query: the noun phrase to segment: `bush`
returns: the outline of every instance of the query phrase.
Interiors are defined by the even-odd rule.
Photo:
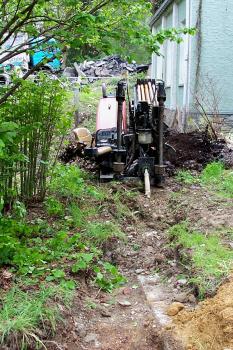
[[[48,79],[45,75],[41,74],[38,78],[36,83],[30,80],[24,81],[21,88],[12,96],[8,100],[0,109],[0,120],[1,124],[0,133],[0,168],[1,172],[0,185],[0,195],[7,203],[11,202],[13,198],[18,197],[24,200],[28,200],[35,197],[43,200],[46,190],[46,183],[49,165],[54,147],[54,140],[58,146],[61,142],[59,141],[71,126],[71,110],[68,106],[70,96],[64,89],[59,80]]]
[[[64,206],[60,201],[53,197],[48,197],[45,202],[45,206],[48,214],[51,216],[62,216],[60,215],[64,214]]]

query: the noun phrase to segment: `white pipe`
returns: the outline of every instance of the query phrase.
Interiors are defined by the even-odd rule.
[[[149,198],[151,197],[150,179],[148,170],[146,169],[145,168],[144,176],[145,192],[146,197]]]

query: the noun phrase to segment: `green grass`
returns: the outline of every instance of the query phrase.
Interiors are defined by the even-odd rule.
[[[222,244],[220,236],[217,234],[210,234],[207,236],[200,232],[193,231],[189,229],[187,223],[182,223],[174,226],[169,229],[169,234],[172,240],[172,245],[178,246],[182,247],[182,256],[184,260],[183,263],[188,269],[188,264],[190,264],[189,268],[192,273],[192,280],[197,282],[197,283],[203,294],[214,283],[216,283],[230,272],[233,264],[233,251]]]
[[[1,344],[9,342],[12,347],[14,343],[17,344],[19,349],[27,349],[28,345],[34,348],[45,348],[39,332],[38,327],[54,332],[56,328],[56,323],[60,318],[58,308],[53,300],[55,297],[62,302],[63,296],[67,306],[71,300],[71,294],[68,295],[65,291],[55,287],[42,286],[37,292],[26,292],[16,287],[13,288],[2,296],[2,307],[0,311],[0,334]]]
[[[126,237],[125,236],[119,227],[119,226],[112,222],[91,222],[87,224],[87,227],[84,234],[87,240],[90,241],[96,245],[100,246],[105,242],[114,237],[117,238],[123,239]]]
[[[222,163],[218,162],[214,162],[212,163],[207,165],[206,167],[202,172],[200,178],[201,183],[205,186],[206,186],[217,194],[227,198],[233,198],[233,170],[228,170],[224,169],[224,165]]]
[[[226,198],[233,198],[233,169],[225,169],[223,164],[220,162],[212,162],[206,166],[203,170],[200,175],[194,177],[189,170],[181,170],[177,173],[176,178],[179,182],[189,185],[196,184],[194,183],[200,184],[207,189],[210,190],[216,194]]]
[[[185,184],[189,185],[193,184],[197,182],[197,178],[192,175],[192,173],[188,170],[182,170],[178,171],[176,176],[176,180]]]

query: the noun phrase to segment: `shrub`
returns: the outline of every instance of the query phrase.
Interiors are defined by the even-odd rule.
[[[48,214],[51,216],[62,216],[60,215],[64,214],[64,206],[60,201],[53,197],[48,197],[45,202],[45,206]]]
[[[1,124],[0,133],[0,162],[1,176],[0,180],[1,184],[0,191],[6,202],[11,202],[12,198],[19,197],[24,200],[28,200],[35,197],[43,200],[46,190],[46,184],[49,162],[51,159],[55,138],[57,146],[61,142],[59,141],[71,126],[71,109],[68,108],[69,94],[65,92],[59,80],[48,79],[45,75],[41,74],[35,82],[31,80],[24,81],[22,87],[12,96],[8,100],[1,108],[0,113],[0,120]]]

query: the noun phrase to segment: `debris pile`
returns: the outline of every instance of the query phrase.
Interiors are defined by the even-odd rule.
[[[97,170],[97,166],[95,162],[91,162],[89,159],[85,159],[83,156],[83,145],[77,143],[77,141],[71,140],[70,140],[69,144],[63,149],[59,155],[59,159],[62,163],[66,164],[70,164],[77,163],[78,166],[82,169],[84,169],[95,173]]]
[[[233,166],[233,150],[229,148],[225,140],[220,139],[216,141],[212,141],[205,132],[197,131],[186,133],[179,133],[174,131],[169,133],[165,141],[174,148],[177,154],[172,159],[168,159],[168,163],[171,163],[174,167],[187,169],[201,171],[204,166],[212,161],[223,161],[225,165],[230,167]]]
[[[72,73],[76,76],[99,77],[106,77],[117,76],[126,71],[130,73],[134,73],[138,72],[147,71],[150,65],[139,65],[135,62],[129,63],[125,61],[118,55],[112,55],[114,56],[109,56],[97,61],[86,61],[80,64],[74,63],[74,69],[68,67],[64,73],[66,75]]]

